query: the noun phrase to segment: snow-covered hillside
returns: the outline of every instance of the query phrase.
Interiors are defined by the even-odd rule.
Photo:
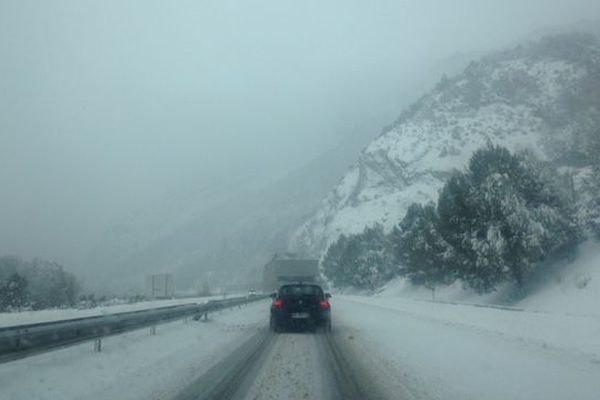
[[[440,188],[453,170],[464,168],[474,151],[489,142],[502,145],[512,150],[530,149],[540,157],[579,171],[593,158],[588,141],[595,124],[593,115],[600,113],[597,95],[589,93],[589,81],[599,81],[600,59],[600,44],[595,36],[582,34],[566,34],[546,38],[526,46],[493,54],[469,65],[462,74],[452,78],[443,77],[435,88],[403,113],[394,125],[371,143],[362,153],[360,158],[322,202],[318,210],[295,234],[290,246],[295,250],[319,256],[342,233],[360,233],[365,227],[380,223],[388,230],[400,221],[411,203],[434,201]]]
[[[590,239],[580,245],[577,250],[577,256],[551,263],[553,274],[542,275],[522,288],[507,283],[494,292],[482,295],[467,287],[461,282],[456,282],[451,285],[436,288],[434,296],[436,302],[456,304],[468,304],[506,307],[524,309],[531,311],[554,312],[569,314],[600,315],[598,305],[600,301],[600,242],[594,239]],[[411,284],[406,278],[401,277],[388,282],[374,297],[432,301],[433,294],[428,288]]]

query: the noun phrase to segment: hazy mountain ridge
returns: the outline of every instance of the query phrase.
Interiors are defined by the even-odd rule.
[[[537,42],[493,54],[469,65],[464,72],[452,78],[443,77],[435,88],[402,113],[394,125],[371,143],[362,153],[358,161],[321,203],[320,208],[295,234],[290,247],[307,254],[320,255],[341,233],[359,233],[367,226],[380,223],[387,229],[398,223],[411,203],[435,200],[439,189],[453,170],[463,168],[474,151],[488,142],[504,145],[512,150],[531,149],[539,156],[583,173],[594,157],[593,142],[597,136],[597,127],[600,120],[600,97],[595,91],[600,83],[600,45],[597,37],[589,34],[562,34],[543,38]]]
[[[189,190],[184,194],[171,194],[165,203],[145,212],[140,212],[117,224],[105,234],[90,254],[87,265],[92,267],[84,275],[86,286],[95,290],[120,292],[129,290],[140,291],[145,273],[174,271],[178,289],[188,289],[208,279],[214,284],[225,281],[246,282],[259,279],[253,274],[276,252],[284,250],[293,231],[314,211],[323,195],[345,169],[354,162],[357,152],[375,135],[363,133],[349,137],[339,146],[323,154],[305,166],[275,181],[257,183],[257,179],[237,180],[224,184],[219,183],[196,190]]]
[[[90,269],[81,271],[87,286],[94,289],[119,291],[131,289],[138,290],[144,274],[159,271],[173,271],[183,287],[190,287],[195,280],[209,278],[213,281],[232,280],[247,281],[255,278],[256,271],[277,252],[287,250],[290,239],[294,233],[315,211],[324,195],[356,161],[360,152],[380,131],[379,127],[393,115],[392,108],[387,106],[373,115],[364,117],[362,123],[349,126],[343,130],[338,146],[323,153],[311,162],[275,181],[259,181],[254,177],[231,179],[226,182],[213,182],[202,187],[175,188],[160,204],[148,205],[145,210],[136,212],[113,225],[94,246],[84,264]],[[441,70],[455,70],[468,63],[467,55],[459,54],[449,59],[441,59],[394,90],[399,93],[398,104],[409,104],[426,88],[433,87]]]

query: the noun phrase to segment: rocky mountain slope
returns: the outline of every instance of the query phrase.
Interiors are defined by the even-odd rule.
[[[529,149],[540,156],[572,171],[576,182],[584,176],[600,152],[600,40],[592,34],[574,33],[546,37],[529,44],[490,55],[470,64],[461,74],[451,78],[444,76],[435,88],[406,110],[392,126],[364,149],[358,161],[325,198],[316,212],[295,234],[290,247],[305,254],[320,256],[341,233],[361,233],[365,227],[379,223],[389,230],[400,221],[411,203],[435,200],[439,189],[454,170],[464,168],[473,151],[489,142],[503,145],[514,151]]]

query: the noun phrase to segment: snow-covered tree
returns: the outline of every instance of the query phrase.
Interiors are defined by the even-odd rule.
[[[328,250],[322,262],[324,273],[337,286],[351,286],[373,290],[398,274],[405,276],[412,282],[433,289],[438,285],[449,284],[458,278],[480,293],[492,291],[501,283],[512,281],[521,286],[530,274],[549,256],[574,247],[581,235],[573,205],[557,183],[555,170],[529,153],[514,154],[504,147],[490,144],[474,153],[466,170],[454,174],[446,183],[440,192],[437,206],[432,203],[426,205],[412,204],[404,218],[391,234],[386,235],[380,226],[365,229],[361,234],[340,237]]]
[[[388,236],[379,224],[365,229],[361,234],[342,236],[330,246],[321,263],[324,274],[336,287],[353,287],[370,290],[374,290],[393,278],[397,272],[396,265]]]
[[[526,277],[548,254],[573,246],[579,236],[579,228],[575,222],[574,211],[553,180],[547,166],[528,154],[513,155],[504,147],[490,145],[473,153],[467,170],[452,177],[440,193],[438,208],[441,235],[455,248],[456,259],[454,265],[460,278],[480,292],[492,291],[499,282],[514,281],[521,285]]]
[[[584,224],[600,239],[600,121],[596,127],[596,132],[590,139],[588,147],[592,155],[590,158],[591,165],[583,181],[583,192],[582,206],[580,212]]]
[[[10,284],[19,294],[22,287],[25,296],[16,296],[20,299],[26,299],[27,305],[35,309],[66,306],[74,304],[77,298],[77,294],[79,287],[77,280],[73,274],[64,270],[64,268],[59,264],[52,262],[36,259],[30,262],[22,260],[18,258],[9,256],[0,257],[0,283],[13,279]],[[26,285],[21,285],[22,282],[16,280],[15,276],[22,277]],[[5,293],[7,289],[4,286],[2,292]],[[24,306],[24,303],[19,305],[19,307]]]
[[[412,283],[425,286],[433,290],[438,286],[452,283],[456,278],[453,266],[455,259],[454,249],[441,235],[438,229],[439,220],[434,203],[423,206],[414,202],[409,208],[403,220],[394,230],[392,234],[392,239],[395,245],[395,251],[396,259],[401,266],[401,274],[407,277]]]
[[[4,311],[12,309],[17,309],[24,306],[27,302],[27,280],[19,274],[15,272],[2,282],[0,282],[0,311]]]
[[[343,264],[343,258],[348,246],[348,237],[345,235],[341,235],[334,243],[329,246],[326,253],[321,261],[321,266],[323,273],[335,286],[342,287],[347,286],[348,280],[344,271]]]

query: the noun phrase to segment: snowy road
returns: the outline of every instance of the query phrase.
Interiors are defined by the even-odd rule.
[[[0,398],[5,399],[195,399],[473,399],[596,399],[600,389],[600,321],[599,317],[486,309],[458,305],[438,304],[395,298],[336,296],[332,299],[334,326],[332,334],[291,333],[273,334],[267,330],[268,301],[219,313],[206,322],[175,322],[161,326],[155,336],[143,330],[108,339],[104,353],[92,353],[90,344],[84,344],[0,366]]]
[[[334,304],[334,332],[330,336],[298,333],[266,334],[263,344],[250,353],[246,345],[246,360],[235,356],[227,364],[218,366],[213,379],[237,365],[243,367],[229,378],[221,376],[227,391],[199,395],[202,384],[176,400],[224,398],[241,399],[456,399],[596,399],[600,390],[600,321],[597,317],[504,310],[393,299],[344,296],[336,296]]]
[[[368,386],[352,367],[357,362],[351,360],[336,347],[335,335],[330,335],[311,333],[287,333],[275,334],[266,330],[258,333],[176,396],[174,400],[253,399],[264,399],[268,400],[283,399],[327,399],[364,400],[380,398],[361,389]]]
[[[329,353],[326,348],[326,342],[323,335],[290,333],[275,336],[275,340],[263,367],[258,374],[244,398],[251,399],[309,399],[332,398],[337,397],[336,385],[333,373],[330,369],[327,357]]]

